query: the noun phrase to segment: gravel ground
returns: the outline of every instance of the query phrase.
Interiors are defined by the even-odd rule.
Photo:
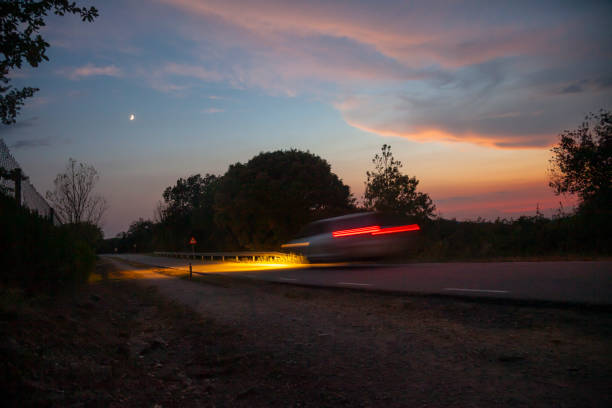
[[[25,299],[8,290],[0,291],[0,391],[2,406],[221,407],[491,407],[612,407],[612,317],[609,310],[493,303],[452,298],[403,296],[339,289],[309,288],[212,275],[189,280],[165,270],[153,270],[105,258],[99,264],[98,281],[69,294],[41,299]]]
[[[314,289],[213,276],[198,278],[193,282],[168,276],[164,271],[131,267],[142,283],[153,286],[164,296],[188,306],[198,313],[229,329],[236,334],[234,346],[244,354],[226,386],[242,389],[241,399],[231,401],[230,405],[257,406],[478,406],[612,406],[612,316],[604,311],[483,303],[446,298],[394,296],[346,290]],[[117,267],[126,269],[126,265],[112,259]]]

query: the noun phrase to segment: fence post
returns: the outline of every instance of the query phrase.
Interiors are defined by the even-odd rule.
[[[192,265],[193,264],[189,263],[189,278],[191,281],[192,277]]]
[[[21,168],[18,168],[14,169],[15,174],[14,183],[15,198],[19,207],[22,205],[22,185],[21,183],[23,178],[22,177],[22,172]]]

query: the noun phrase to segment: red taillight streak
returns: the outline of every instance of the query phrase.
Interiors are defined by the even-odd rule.
[[[367,234],[376,235],[388,234],[395,233],[420,230],[419,224],[413,224],[409,225],[395,227],[383,228],[382,229],[378,226],[371,226],[359,228],[343,230],[333,231],[332,233],[333,237],[341,237],[359,235]]]
[[[367,226],[369,227],[365,227],[352,229],[333,231],[332,233],[333,237],[339,237],[356,235],[373,233],[380,230],[380,226]]]
[[[420,230],[420,228],[418,224],[410,224],[412,225],[407,225],[403,226],[395,227],[384,228],[374,232],[372,232],[372,235],[378,235],[394,233],[410,231],[415,231]]]

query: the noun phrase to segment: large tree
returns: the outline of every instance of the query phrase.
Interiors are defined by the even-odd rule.
[[[226,245],[251,249],[273,248],[291,238],[305,224],[315,219],[342,214],[353,209],[353,199],[349,189],[331,170],[330,166],[325,160],[311,153],[295,150],[260,153],[245,164],[237,163],[231,166],[221,180],[215,199],[215,219],[223,234],[232,238]]]
[[[402,162],[394,159],[389,145],[383,144],[380,155],[376,154],[372,161],[375,166],[374,171],[366,173],[367,177],[365,194],[364,195],[366,208],[382,212],[427,218],[432,218],[436,207],[429,196],[416,190],[419,182],[415,177],[410,177],[401,173]]]
[[[94,193],[95,186],[99,180],[99,175],[94,167],[85,163],[79,163],[71,157],[64,172],[57,175],[54,181],[54,191],[47,191],[46,197],[57,212],[63,222],[69,224],[90,223],[94,225],[99,225],[105,212],[108,207],[105,199],[101,196]]]
[[[38,32],[45,24],[45,18],[51,13],[62,16],[66,14],[78,14],[83,21],[91,22],[99,14],[95,8],[77,7],[75,1],[65,0],[1,0],[0,5],[0,52],[2,56],[0,63],[0,120],[5,124],[15,123],[15,119],[25,99],[32,97],[38,89],[31,87],[24,87],[20,89],[14,89],[10,84],[10,72],[15,69],[21,69],[25,60],[31,67],[36,67],[43,61],[49,60],[45,53],[49,45]]]
[[[567,130],[560,134],[558,144],[550,150],[554,155],[550,162],[550,185],[557,195],[566,193],[575,194],[580,198],[581,209],[593,209],[609,211],[612,207],[612,112],[601,110],[598,114],[588,114],[581,126],[574,130]]]

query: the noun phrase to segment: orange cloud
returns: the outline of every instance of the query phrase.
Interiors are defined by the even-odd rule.
[[[458,142],[471,143],[491,148],[534,149],[549,148],[554,143],[546,143],[546,141],[552,139],[552,135],[546,134],[521,135],[485,134],[480,134],[473,132],[452,133],[444,130],[433,128],[426,128],[418,129],[412,132],[404,132],[381,128],[370,127],[345,118],[345,120],[349,125],[361,130],[382,136],[393,137],[402,137],[419,143],[431,142],[454,143]],[[541,140],[545,142],[540,145],[533,145],[533,140]]]

